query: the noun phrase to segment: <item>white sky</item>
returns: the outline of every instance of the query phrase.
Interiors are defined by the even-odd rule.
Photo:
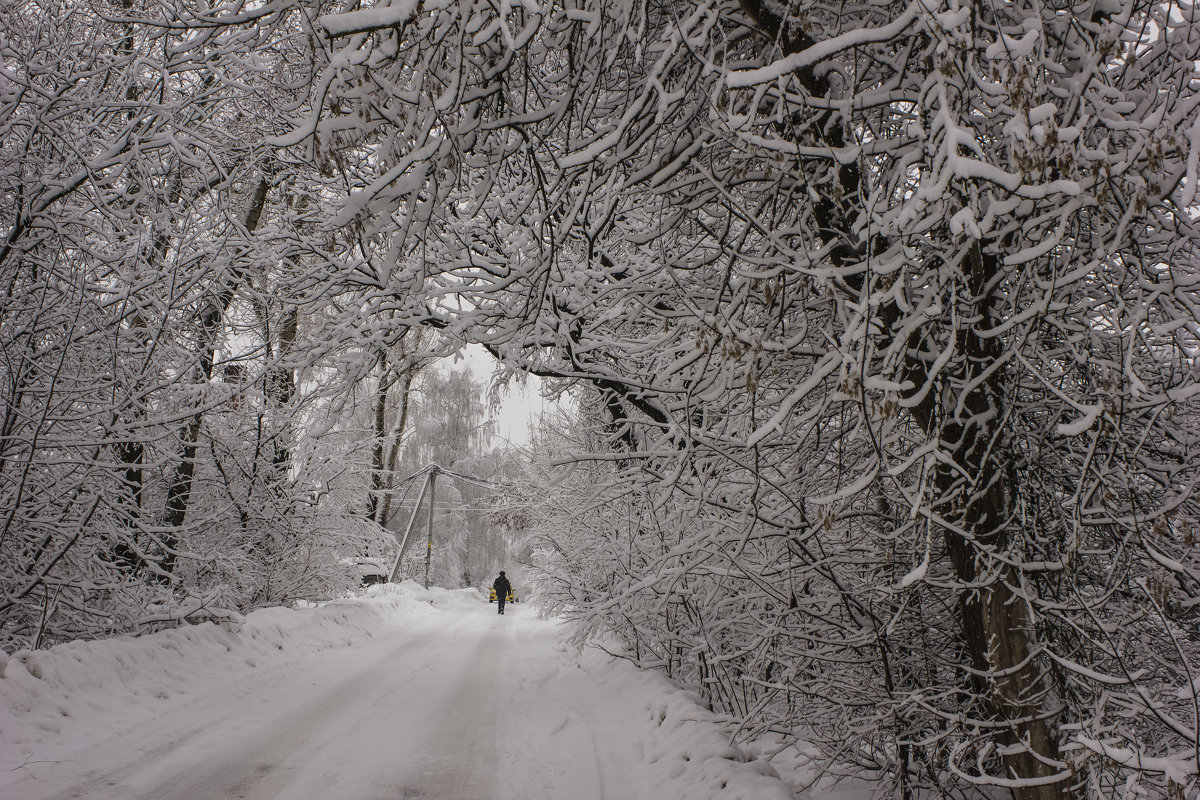
[[[551,405],[540,396],[540,379],[529,375],[523,386],[512,380],[507,390],[502,390],[502,400],[499,408],[491,413],[496,423],[497,436],[508,440],[517,445],[525,445],[530,441],[529,428]],[[495,361],[480,345],[468,345],[464,352],[463,362],[471,371],[475,379],[489,385]]]

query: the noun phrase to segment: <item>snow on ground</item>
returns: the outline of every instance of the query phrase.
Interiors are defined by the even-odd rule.
[[[257,610],[238,623],[189,626],[142,637],[71,643],[0,659],[0,799],[94,798],[98,800],[226,798],[296,800],[407,798],[414,800],[684,800],[785,800],[793,796],[767,764],[728,742],[728,735],[689,693],[593,650],[577,653],[563,644],[563,627],[524,604],[509,605],[503,617],[475,591],[424,590],[409,581],[315,608]]]

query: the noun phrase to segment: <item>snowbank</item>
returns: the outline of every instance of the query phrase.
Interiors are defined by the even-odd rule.
[[[117,637],[107,640],[70,642],[46,650],[18,652],[0,662],[0,770],[16,768],[36,747],[39,759],[45,758],[48,737],[56,753],[70,752],[74,732],[86,731],[89,738],[106,729],[115,734],[140,718],[153,719],[169,699],[181,694],[204,695],[253,670],[290,662],[324,649],[351,646],[433,611],[434,604],[451,601],[454,594],[439,590],[422,590],[416,583],[406,582],[397,586],[373,587],[360,596],[304,608],[269,608],[252,612],[238,622],[187,626],[140,637]]]
[[[590,673],[595,682],[598,706],[606,707],[614,725],[637,742],[645,764],[644,779],[655,800],[700,800],[791,800],[794,796],[766,760],[739,746],[730,744],[729,735],[716,716],[704,708],[696,693],[680,689],[659,673],[639,670],[627,661],[614,660],[601,650],[589,649],[580,654],[580,666]]]
[[[698,704],[699,698],[691,692],[674,689],[664,680],[661,688],[665,695],[651,705],[651,720],[659,729],[650,736],[651,743],[646,752],[649,763],[658,767],[653,773],[660,776],[662,791],[659,797],[688,799],[702,796],[730,800],[790,800],[793,796],[772,767],[744,748],[732,744],[714,716]]]

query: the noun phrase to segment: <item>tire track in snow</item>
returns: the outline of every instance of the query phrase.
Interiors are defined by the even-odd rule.
[[[396,683],[429,669],[418,654],[432,650],[444,633],[429,630],[401,641],[355,648],[338,654],[317,673],[301,672],[273,681],[270,674],[236,688],[234,701],[214,699],[216,715],[204,715],[172,742],[136,753],[136,763],[80,787],[66,797],[111,800],[178,800],[328,797],[340,787],[352,790],[357,769],[372,766],[363,757],[391,755],[381,763],[394,763],[394,753],[388,753],[379,738],[387,733],[368,724],[397,695]],[[333,757],[341,756],[333,769],[321,767]],[[108,788],[98,794],[98,783]]]
[[[497,762],[496,739],[503,734],[502,713],[508,693],[499,678],[499,667],[509,655],[510,632],[493,628],[478,638],[464,658],[466,668],[449,689],[435,717],[425,720],[428,730],[405,756],[408,762],[403,778],[374,784],[372,796],[413,800],[486,800],[496,796],[495,786]]]
[[[71,683],[56,677],[59,695],[42,688],[40,676],[16,671],[7,708],[17,708],[24,692],[72,714],[66,724],[42,714],[43,740],[31,724],[21,728],[20,746],[40,755],[0,782],[0,796],[32,800],[478,800],[653,800],[657,798],[759,798],[791,796],[764,764],[750,764],[684,691],[593,652],[579,655],[565,644],[556,621],[539,619],[524,604],[501,617],[475,592],[417,591],[403,587],[383,593],[396,615],[379,615],[377,625],[359,631],[375,638],[354,643],[326,625],[320,635],[342,647],[316,650],[303,625],[280,637],[275,653],[208,660],[219,665],[210,678],[177,660],[178,681],[151,672],[149,685],[165,687],[151,702],[119,693],[104,705],[103,694],[70,696]],[[51,659],[71,666],[85,663],[86,645],[38,656],[49,663],[48,677],[70,673]],[[141,642],[129,642],[130,652],[157,653],[154,635]],[[76,680],[90,692],[104,691],[103,681]],[[63,745],[55,747],[52,735],[72,725]],[[97,652],[124,646],[116,642],[96,646]],[[230,636],[227,652],[244,651]],[[270,626],[258,625],[256,643]],[[83,713],[91,702],[101,714]],[[156,669],[162,660],[144,656]]]

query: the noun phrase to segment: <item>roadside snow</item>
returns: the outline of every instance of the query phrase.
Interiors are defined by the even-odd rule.
[[[371,588],[362,595],[311,608],[257,610],[238,624],[190,626],[143,637],[72,643],[37,652],[19,652],[0,665],[0,798],[42,798],[329,798],[397,796],[462,800],[513,797],[524,800],[653,799],[787,800],[792,794],[764,761],[728,743],[728,736],[692,694],[592,649],[579,654],[564,645],[559,623],[539,617],[526,604],[510,605],[502,618],[476,591],[427,590],[407,583]]]

